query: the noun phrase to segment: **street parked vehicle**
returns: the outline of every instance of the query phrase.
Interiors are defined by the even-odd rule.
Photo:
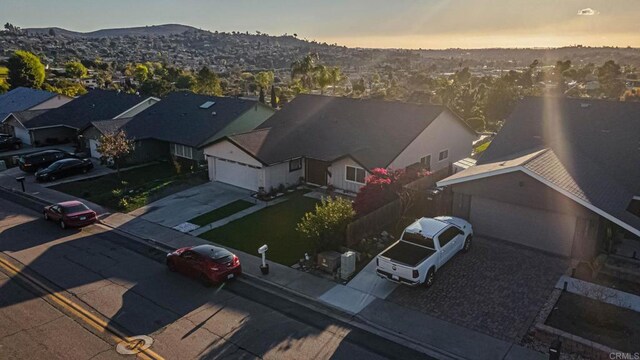
[[[239,258],[237,256],[225,249],[211,245],[198,245],[200,246],[182,248],[168,254],[166,260],[169,270],[181,273],[190,277],[197,278],[206,286],[223,282],[237,277],[242,274],[242,269]]]
[[[54,181],[61,178],[87,172],[93,169],[93,164],[90,159],[85,159],[69,158],[56,161],[47,167],[43,169],[38,170],[35,175],[37,181],[41,182]]]
[[[57,150],[47,150],[29,154],[23,156],[19,158],[18,163],[21,170],[26,172],[33,173],[40,169],[45,168],[57,161],[62,159],[75,157],[73,155],[67,152],[61,150]]]
[[[0,151],[13,150],[17,150],[21,148],[22,146],[22,140],[18,138],[12,136],[8,136],[4,134],[0,134]]]
[[[92,210],[83,203],[79,201],[68,201],[46,206],[43,211],[44,220],[57,222],[62,229],[69,227],[81,227],[92,224],[96,221],[96,212]]]
[[[400,239],[386,249],[376,257],[376,271],[378,276],[394,282],[415,286],[423,284],[428,288],[433,284],[437,270],[439,269],[456,254],[461,251],[465,252],[469,250],[472,242],[473,232],[471,224],[460,218],[443,216],[434,218],[422,218],[417,220],[405,229]]]

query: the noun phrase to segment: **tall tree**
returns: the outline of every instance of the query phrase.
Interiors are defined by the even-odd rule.
[[[315,73],[315,83],[317,83],[320,88],[321,94],[324,94],[324,91],[327,86],[331,84],[331,75],[330,71],[327,67],[323,65],[320,65],[316,68]]]
[[[291,66],[291,76],[292,80],[293,80],[299,77],[301,80],[304,87],[311,89],[313,85],[313,74],[316,70],[316,64],[319,59],[317,53],[307,54],[307,55],[301,59],[294,61]]]
[[[0,94],[2,94],[8,91],[10,87],[9,83],[4,78],[0,78]]]
[[[147,80],[149,76],[149,69],[146,65],[142,64],[137,64],[134,69],[134,72],[133,72],[135,80],[140,84]]]
[[[198,71],[196,78],[197,82],[196,89],[198,93],[217,96],[222,96],[222,89],[220,85],[220,81],[217,75],[207,67],[205,66]]]
[[[597,73],[603,94],[609,98],[617,98],[621,96],[625,89],[625,85],[622,79],[622,73],[620,65],[611,60],[609,60],[601,66],[597,68]]]
[[[76,61],[70,61],[65,64],[65,73],[70,77],[76,79],[78,79],[86,77],[88,72],[87,68],[80,62]]]
[[[273,72],[271,71],[262,71],[255,75],[254,79],[256,83],[260,88],[265,90],[269,88],[269,87],[274,81],[275,77]]]
[[[341,83],[343,79],[343,75],[340,68],[336,66],[337,67],[334,67],[330,68],[329,73],[330,82],[332,86],[332,94],[335,95],[338,84],[340,84]]]
[[[13,88],[20,87],[40,88],[41,87],[45,77],[45,68],[38,57],[32,53],[27,51],[18,50],[8,59],[9,78],[9,82]]]
[[[177,89],[181,89],[194,90],[194,89],[196,85],[196,80],[194,76],[188,73],[184,73],[186,74],[179,75],[176,80],[175,82],[175,86]]]

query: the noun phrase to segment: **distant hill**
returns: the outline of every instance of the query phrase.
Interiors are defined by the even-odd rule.
[[[190,26],[178,24],[165,24],[163,25],[158,25],[138,27],[124,28],[103,29],[90,32],[77,32],[57,27],[35,28],[27,28],[22,30],[32,34],[48,34],[51,28],[58,35],[70,37],[101,38],[102,37],[137,36],[163,36],[177,34],[181,34],[188,31],[200,31],[197,29]]]

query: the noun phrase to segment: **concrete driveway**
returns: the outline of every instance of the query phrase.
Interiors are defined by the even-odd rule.
[[[392,302],[483,333],[505,340],[516,341],[524,336],[541,308],[545,303],[559,278],[569,266],[568,260],[535,250],[500,242],[475,237],[470,253],[459,253],[439,270],[434,284],[431,288],[398,286],[388,298]]]
[[[198,216],[216,209],[237,200],[244,199],[252,202],[256,201],[250,195],[251,191],[218,182],[209,182],[166,197],[131,212],[130,215],[139,216],[146,220],[171,228],[186,222]]]
[[[100,164],[98,160],[91,158],[90,159],[94,165],[93,169],[85,174],[80,174],[56,180],[51,182],[41,183],[36,182],[34,174],[24,172],[17,167],[13,167],[4,171],[0,172],[1,181],[5,184],[16,183],[17,186],[13,186],[19,189],[19,185],[16,182],[15,178],[25,176],[25,186],[28,187],[34,185],[38,185],[42,187],[51,187],[60,184],[102,176],[115,172],[116,171]]]

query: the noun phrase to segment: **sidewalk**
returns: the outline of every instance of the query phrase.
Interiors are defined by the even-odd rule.
[[[472,359],[547,359],[546,355],[430,316],[426,314],[414,311],[384,300],[390,289],[383,289],[378,293],[379,297],[353,287],[339,284],[277,263],[269,262],[271,272],[267,275],[262,275],[259,268],[261,261],[257,254],[253,255],[232,249],[240,259],[246,276],[308,300],[321,303],[349,315],[354,319],[371,327],[417,345],[437,352],[444,357]],[[101,224],[134,237],[139,238],[163,249],[172,249],[210,243],[204,240],[131,215],[119,213],[107,214],[100,217]],[[49,202],[65,194],[46,189],[29,194]],[[4,185],[0,180],[0,187]]]

